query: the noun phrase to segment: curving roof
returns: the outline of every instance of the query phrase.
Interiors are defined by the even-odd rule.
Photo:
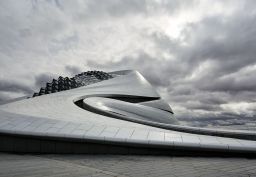
[[[104,143],[111,146],[147,148],[177,150],[181,152],[193,150],[209,152],[210,151],[226,153],[230,152],[256,154],[256,133],[248,131],[238,131],[207,129],[182,126],[175,117],[169,104],[165,102],[145,78],[139,72],[130,70],[107,73],[96,71],[85,72],[68,79],[60,77],[59,79],[47,84],[45,89],[40,89],[39,94],[35,94],[32,98],[20,100],[5,104],[0,106],[0,139],[4,137],[4,140],[10,142],[9,138],[12,137],[12,142],[9,146],[5,146],[5,151],[19,151],[19,148],[14,148],[17,144],[14,139],[18,137],[23,137],[18,142],[23,142],[40,141],[40,148],[33,152],[42,152],[45,146],[44,143],[49,141],[56,146],[56,142],[62,142],[79,143],[87,147],[86,142],[92,142],[98,144],[97,147],[101,148],[103,153],[108,153],[113,152],[102,147]],[[30,152],[28,143],[21,143],[23,147],[22,152]],[[59,152],[55,148],[52,152]]]

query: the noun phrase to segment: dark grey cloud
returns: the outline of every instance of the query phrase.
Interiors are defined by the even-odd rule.
[[[23,93],[28,94],[32,92],[33,92],[33,91],[29,85],[25,85],[24,83],[18,81],[8,80],[0,80],[0,91],[7,92],[19,92]]]
[[[217,79],[209,84],[203,84],[199,87],[203,89],[203,90],[216,91],[223,91],[231,92],[250,91],[256,91],[256,83],[254,82],[255,78],[255,76],[251,76],[246,78],[241,78],[238,76],[235,77],[237,78],[229,78],[221,79]]]
[[[9,79],[11,80],[0,80],[0,104],[4,103],[9,100],[11,100],[15,98],[20,97],[23,95],[31,95],[33,92],[33,86],[26,84],[21,81],[13,80]]]
[[[91,67],[97,67],[104,68],[108,70],[115,69],[127,69],[131,68],[139,70],[151,83],[160,88],[166,88],[169,101],[186,110],[184,115],[176,115],[182,120],[194,121],[201,120],[207,120],[207,125],[226,125],[225,121],[229,120],[227,124],[240,124],[239,121],[243,120],[241,124],[245,124],[247,120],[251,120],[255,117],[243,112],[234,114],[227,111],[225,107],[221,106],[233,102],[245,102],[251,104],[255,104],[255,81],[256,70],[255,66],[256,62],[255,43],[256,39],[255,22],[256,14],[252,11],[247,11],[239,10],[235,13],[225,17],[216,15],[203,18],[200,22],[194,23],[188,23],[181,35],[185,36],[181,39],[173,39],[165,34],[159,32],[151,33],[148,37],[152,39],[159,48],[173,56],[176,60],[165,60],[160,57],[153,57],[143,51],[139,51],[135,57],[127,56],[116,62],[112,62],[101,64],[91,60],[87,64]]]
[[[65,67],[66,71],[72,75],[73,76],[82,72],[82,69],[76,66],[69,65]]]
[[[102,68],[106,70],[117,70],[134,69],[139,71],[155,86],[162,87],[166,87],[170,85],[173,79],[183,76],[186,73],[179,72],[184,69],[182,68],[184,67],[179,64],[171,61],[162,61],[161,58],[154,58],[143,52],[141,52],[135,57],[127,56],[116,62],[110,61],[112,62],[106,63],[99,63],[96,61],[88,61],[87,64],[89,67],[97,69],[98,68]]]
[[[9,83],[4,78],[0,83],[0,100],[8,99],[11,93],[20,93],[27,94],[39,88],[60,75],[65,76],[71,76],[86,70],[102,70],[109,71],[125,69],[134,69],[140,71],[158,90],[163,97],[170,102],[177,117],[182,121],[195,125],[207,126],[218,125],[224,126],[231,125],[252,125],[255,120],[256,104],[255,82],[256,68],[256,24],[255,1],[146,1],[127,0],[123,1],[114,0],[106,1],[59,1],[28,1],[24,3],[17,3],[1,2],[0,19],[1,26],[0,31],[0,64],[2,77],[19,78],[20,82]],[[205,8],[211,6],[211,9]]]
[[[0,92],[0,104],[6,102],[6,101],[11,99],[11,97]]]
[[[40,75],[35,76],[35,88],[39,89],[40,88],[45,86],[47,82],[52,82],[52,80],[57,78],[59,77],[55,74],[49,73],[41,73],[43,74],[38,74]]]
[[[107,1],[96,0],[92,1],[86,1],[78,3],[77,1],[71,3],[67,1],[64,4],[63,1],[58,1],[58,4],[50,0],[51,4],[61,7],[62,10],[68,12],[72,12],[74,20],[89,20],[97,18],[101,18],[105,19],[111,17],[118,18],[122,18],[126,16],[132,16],[137,15],[146,16],[154,14],[163,13],[172,14],[176,12],[180,9],[194,4],[196,2],[193,0],[187,0],[181,1],[177,0],[169,1],[158,1],[143,0],[139,1],[133,0],[111,0]],[[83,6],[85,8],[77,13],[73,13],[79,6]]]

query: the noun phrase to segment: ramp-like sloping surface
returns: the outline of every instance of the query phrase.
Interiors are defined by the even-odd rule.
[[[125,71],[123,72],[113,72],[117,75],[113,79],[106,80],[89,85],[73,89],[22,100],[0,106],[0,131],[2,139],[0,146],[1,151],[44,152],[53,152],[58,153],[58,151],[71,153],[84,152],[118,153],[118,146],[120,149],[120,153],[129,153],[136,152],[134,146],[144,150],[148,148],[161,149],[179,150],[183,153],[183,150],[223,152],[256,153],[256,141],[248,140],[241,138],[231,138],[215,136],[209,136],[215,132],[201,129],[185,127],[174,125],[176,121],[168,107],[158,94],[144,78],[141,74],[135,71]],[[86,109],[77,103],[83,103],[102,111],[112,109],[114,115],[108,115],[100,114],[94,111]],[[239,132],[239,134],[247,134],[253,137],[253,132]],[[61,148],[61,142],[65,147],[70,146],[70,149]],[[111,151],[111,146],[115,146],[115,152]],[[87,145],[92,148],[86,150]],[[101,102],[101,107],[96,105]],[[200,132],[204,133],[206,135],[200,135]],[[231,134],[238,132],[227,132]],[[34,145],[33,151],[30,149]]]

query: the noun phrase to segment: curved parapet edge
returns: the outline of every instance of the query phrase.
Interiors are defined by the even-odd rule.
[[[191,133],[201,135],[207,135],[211,136],[224,137],[241,139],[248,140],[252,140],[256,141],[256,132],[243,130],[232,130],[212,129],[206,128],[192,127],[180,125],[179,126],[177,121],[172,114],[174,122],[173,121],[167,124],[163,122],[159,122],[150,120],[140,119],[139,117],[133,116],[126,116],[124,111],[122,115],[122,110],[118,110],[118,106],[114,109],[110,107],[109,107],[102,102],[98,102],[101,106],[96,107],[90,104],[88,105],[87,101],[83,101],[92,98],[97,98],[99,100],[101,96],[103,101],[106,96],[102,95],[91,95],[84,98],[79,101],[81,102],[79,106],[80,107],[87,110],[87,111],[91,111],[94,110],[96,114],[97,113],[110,117],[133,122],[163,129],[177,131],[187,133]],[[108,95],[109,97],[113,98],[116,96],[114,95]],[[119,97],[121,96],[126,97],[124,96],[129,97],[129,95],[119,95]],[[103,107],[107,110],[103,110],[99,107]],[[75,103],[79,103],[78,99]],[[126,103],[128,107],[129,107],[129,103]],[[145,104],[142,104],[142,109]]]
[[[102,154],[148,154],[177,155],[200,156],[228,156],[237,157],[241,156],[246,157],[256,157],[256,147],[236,146],[230,146],[225,144],[213,145],[209,144],[186,142],[188,143],[174,142],[164,142],[152,140],[143,140],[133,139],[117,138],[105,137],[85,136],[84,137],[78,136],[61,136],[60,134],[48,135],[47,136],[43,133],[33,134],[19,132],[13,132],[9,131],[7,132],[0,132],[0,151],[4,152],[27,153],[69,153]]]
[[[70,153],[126,153],[134,154],[138,153],[142,154],[146,152],[149,154],[159,153],[168,154],[185,154],[189,152],[193,155],[197,153],[202,155],[202,152],[206,154],[224,155],[229,154],[256,154],[256,133],[248,131],[218,130],[203,128],[190,127],[179,125],[175,125],[174,122],[165,122],[163,119],[175,120],[173,113],[165,101],[161,100],[160,96],[141,74],[136,71],[120,71],[111,73],[115,76],[111,79],[72,89],[45,95],[35,98],[23,100],[0,106],[0,151],[17,152]],[[99,114],[87,109],[83,107],[85,103],[98,111],[104,111],[104,109],[96,104],[98,101],[109,109],[115,109],[117,114]],[[86,110],[79,109],[76,105],[85,109]],[[96,99],[92,97],[101,97]],[[151,110],[152,115],[149,114]]]

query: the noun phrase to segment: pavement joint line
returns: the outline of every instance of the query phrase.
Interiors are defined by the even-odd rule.
[[[96,172],[102,173],[108,175],[110,175],[116,177],[116,176],[121,177],[127,177],[129,176],[125,176],[120,174],[115,173],[105,170],[103,170],[92,167],[86,165],[82,165],[75,163],[74,163],[67,161],[64,160],[64,161],[59,160],[51,158],[44,157],[36,155],[34,157],[45,159],[49,159],[48,160],[59,162],[57,163],[69,164],[73,166],[79,166],[81,168],[86,168],[90,170],[92,170]]]
[[[117,176],[127,177],[146,176],[150,177],[159,176],[187,176],[191,177],[196,176],[249,176],[256,176],[256,159],[234,158],[195,158],[185,157],[181,158],[177,157],[153,156],[144,156],[100,155],[99,156],[83,154],[77,155],[53,154],[44,155],[42,154],[16,154],[0,153],[0,176],[19,176],[40,177],[49,175],[53,177],[76,176],[106,176],[110,177]]]

